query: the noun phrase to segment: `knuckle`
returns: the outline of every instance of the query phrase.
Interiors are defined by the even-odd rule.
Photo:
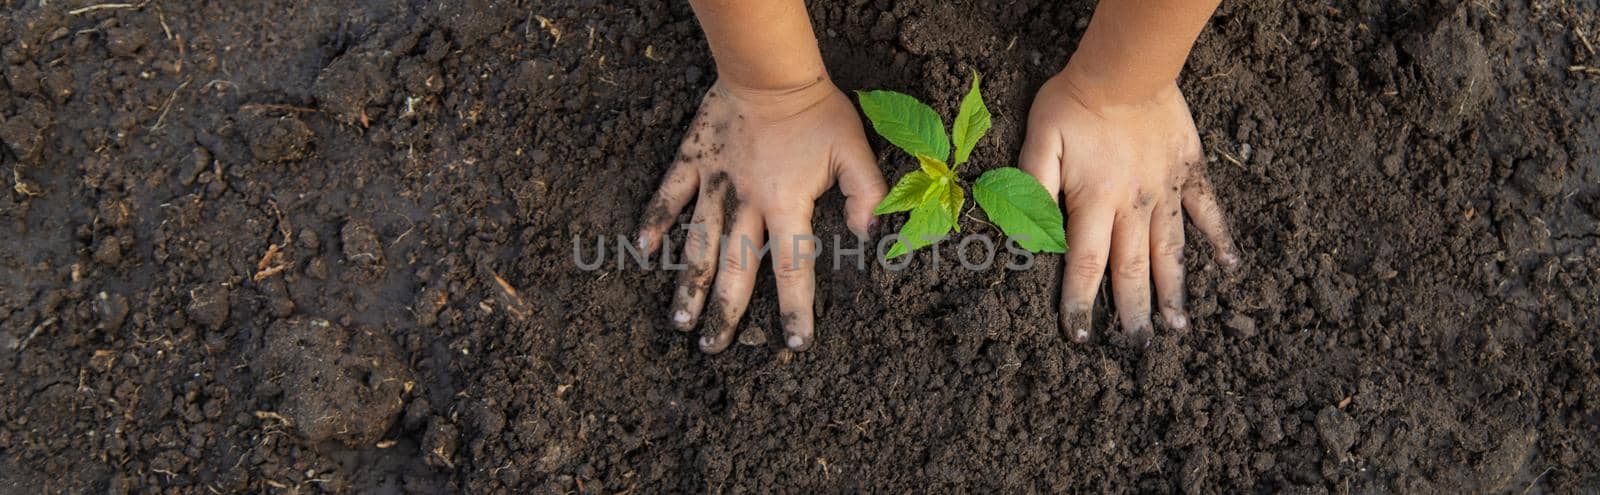
[[[1180,259],[1183,253],[1185,245],[1185,241],[1180,237],[1175,239],[1170,239],[1162,241],[1157,245],[1157,255],[1171,259]]]
[[[730,250],[722,254],[719,269],[730,274],[737,273],[741,273],[747,270],[747,265],[749,264],[748,255],[740,250]]]
[[[710,249],[712,245],[709,240],[709,234],[703,229],[690,229],[685,239],[685,246],[684,246],[686,257],[693,260],[700,260],[709,257]]]
[[[774,260],[773,273],[778,285],[782,286],[786,286],[810,282],[811,277],[811,272],[805,264],[797,262],[797,258],[790,256],[781,256]]]
[[[730,241],[728,245],[724,247],[721,258],[722,268],[742,272],[750,270],[760,263],[767,251],[761,246],[746,239],[742,239],[735,241]]]
[[[771,194],[760,194],[755,198],[751,198],[752,204],[765,216],[772,219],[794,219],[809,218],[809,209],[816,200],[803,192],[794,189],[780,188],[771,192]]]
[[[1066,278],[1070,285],[1090,286],[1099,279],[1105,267],[1094,255],[1082,255],[1069,258],[1066,267]]]
[[[1131,281],[1136,281],[1147,279],[1149,275],[1149,263],[1147,259],[1140,257],[1136,257],[1123,260],[1116,265],[1115,270],[1116,275],[1120,279]]]
[[[1103,203],[1106,199],[1114,196],[1122,187],[1121,185],[1109,180],[1083,180],[1073,184],[1066,184],[1070,203],[1085,205]]]
[[[1103,270],[1103,266],[1098,257],[1095,253],[1084,252],[1080,251],[1077,255],[1068,257],[1066,269],[1069,274],[1075,276],[1099,275],[1099,271]]]

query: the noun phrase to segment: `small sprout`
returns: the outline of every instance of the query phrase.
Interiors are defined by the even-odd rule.
[[[991,127],[991,115],[981,98],[978,74],[974,72],[970,89],[961,102],[951,135],[947,138],[943,121],[931,107],[908,95],[884,90],[857,92],[859,103],[878,134],[919,161],[920,169],[904,174],[874,211],[875,216],[910,211],[910,216],[899,233],[901,238],[885,256],[894,258],[938,242],[952,230],[960,233],[959,215],[965,202],[963,182],[954,170],[969,159],[975,145]],[[1030,252],[1063,253],[1066,249],[1063,216],[1047,190],[1032,177],[1015,167],[1002,167],[984,172],[972,186],[974,198],[985,213],[1004,233]],[[947,164],[951,154],[952,137],[955,145],[953,166]]]

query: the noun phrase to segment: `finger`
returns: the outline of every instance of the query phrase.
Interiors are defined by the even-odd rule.
[[[1204,164],[1197,162],[1189,167],[1189,175],[1182,190],[1183,204],[1197,228],[1205,235],[1214,247],[1218,264],[1228,271],[1236,270],[1241,259],[1227,223],[1226,215],[1217,200],[1213,187],[1206,174]]]
[[[734,212],[726,243],[722,248],[720,259],[716,274],[713,297],[706,311],[699,344],[701,351],[711,354],[719,353],[726,349],[734,339],[741,319],[747,309],[755,283],[757,269],[766,252],[764,227],[761,215],[748,206],[741,206]]]
[[[1170,197],[1158,203],[1151,212],[1150,233],[1150,245],[1151,268],[1160,310],[1169,328],[1176,330],[1185,330],[1188,324],[1185,308],[1186,287],[1184,281],[1184,234],[1181,201],[1175,186]]]
[[[1113,210],[1097,206],[1104,203],[1088,202],[1095,205],[1069,209],[1067,220],[1067,235],[1069,248],[1063,268],[1063,279],[1060,322],[1061,328],[1072,340],[1082,343],[1091,337],[1091,310],[1106,266],[1114,215]]]
[[[1111,248],[1112,291],[1124,334],[1135,346],[1142,347],[1148,344],[1153,333],[1150,316],[1150,248],[1149,213],[1154,199],[1147,193],[1140,193],[1132,208],[1118,212],[1113,228]]]
[[[1059,202],[1058,194],[1061,187],[1061,140],[1053,133],[1034,132],[1030,130],[1025,138],[1019,159],[1019,168],[1031,175],[1043,185],[1053,200]]]
[[[729,186],[724,175],[718,175],[702,188],[698,197],[686,240],[684,248],[685,271],[680,272],[672,308],[671,322],[679,331],[686,331],[693,328],[703,308],[707,290],[716,270],[716,263],[723,231],[723,208]]]
[[[696,192],[699,185],[699,179],[694,167],[690,166],[685,154],[681,151],[670,167],[645,211],[641,221],[635,244],[646,257],[650,255],[661,245],[661,240],[679,214]]]
[[[846,219],[848,227],[858,236],[867,237],[878,221],[872,212],[878,203],[882,201],[887,192],[885,180],[879,168],[874,155],[865,140],[858,139],[854,145],[847,145],[837,157],[838,182],[842,193],[846,196]]]
[[[782,323],[788,348],[798,351],[802,351],[810,348],[815,339],[814,316],[814,267],[818,243],[811,230],[811,203],[797,205],[793,210],[769,214],[767,220],[773,255],[772,266],[776,281]]]

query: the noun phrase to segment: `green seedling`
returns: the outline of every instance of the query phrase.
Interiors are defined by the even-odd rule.
[[[982,100],[978,74],[974,71],[970,89],[961,102],[951,135],[947,137],[941,117],[930,107],[911,96],[891,91],[857,91],[858,100],[876,132],[892,144],[916,158],[921,168],[903,175],[873,212],[878,216],[910,210],[910,216],[899,232],[901,238],[885,255],[894,258],[937,242],[952,230],[960,232],[959,217],[965,202],[963,182],[955,171],[968,160],[975,145],[991,127],[991,115]],[[1020,246],[1031,252],[1064,253],[1066,248],[1062,214],[1048,193],[1033,177],[1013,166],[987,170],[972,185],[974,198],[993,223]],[[955,145],[953,166],[948,165],[952,136]]]

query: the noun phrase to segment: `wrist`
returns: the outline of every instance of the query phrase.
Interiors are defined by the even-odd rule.
[[[1109,71],[1097,69],[1093,63],[1075,54],[1066,66],[1052,78],[1065,87],[1066,92],[1080,104],[1094,113],[1104,116],[1138,108],[1159,100],[1169,92],[1177,90],[1175,80],[1165,80],[1118,77]]]
[[[719,91],[759,112],[765,117],[780,118],[796,114],[815,105],[838,91],[825,71],[820,71],[803,79],[796,78],[781,85],[773,84],[752,86],[740,80],[721,77],[716,81],[713,91]]]
[[[792,70],[756,71],[752,70],[736,71],[717,70],[717,83],[735,94],[752,96],[773,95],[802,92],[829,81],[829,76],[824,67],[819,64],[815,66]]]
[[[819,79],[826,80],[828,75],[815,39],[808,34],[801,39],[793,39],[780,42],[761,48],[738,45],[738,49],[725,48],[718,51],[720,43],[713,43],[713,51],[718,79],[731,89],[752,93],[781,93],[811,86],[817,83]]]

